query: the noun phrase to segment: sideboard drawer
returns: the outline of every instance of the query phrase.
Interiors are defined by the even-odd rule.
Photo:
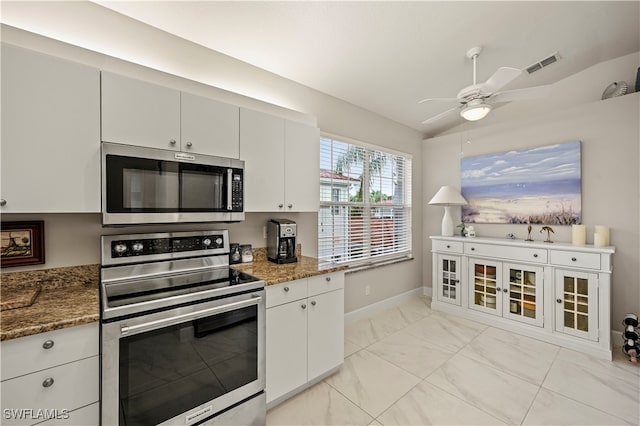
[[[450,241],[436,240],[432,240],[432,250],[438,252],[459,253],[459,254],[463,253],[463,241]]]
[[[477,256],[482,256],[521,261],[537,263],[547,263],[548,255],[547,249],[521,247],[503,246],[488,244],[465,242],[464,247],[464,253],[468,255]]]
[[[574,267],[593,269],[600,269],[601,265],[601,256],[597,253],[574,252],[568,251],[552,250],[550,256],[550,263],[556,265]]]

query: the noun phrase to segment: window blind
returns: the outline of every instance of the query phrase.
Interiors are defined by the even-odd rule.
[[[318,255],[320,260],[352,264],[373,263],[411,255],[411,156],[326,137],[320,137],[320,208],[318,220]]]

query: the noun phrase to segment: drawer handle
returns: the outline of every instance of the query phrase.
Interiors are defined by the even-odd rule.
[[[475,251],[475,248],[473,247],[471,247],[471,251]]]
[[[47,350],[52,348],[54,345],[54,341],[52,340],[46,340],[42,345],[43,348]]]
[[[287,286],[285,286],[284,289],[285,292],[287,292],[291,289]]]
[[[556,302],[559,304],[563,303],[561,302],[563,301],[559,298],[555,300],[557,301]]]
[[[447,245],[446,248],[451,248],[451,246],[449,245]]]
[[[572,261],[574,262],[577,261],[576,257],[572,257],[571,260]]]
[[[331,280],[331,277],[327,277],[324,279],[328,282],[332,281]]]
[[[307,305],[306,304],[302,304],[301,307],[302,309],[306,309]]]
[[[311,301],[311,305],[314,306],[316,305],[316,301],[314,300],[315,301]]]
[[[537,258],[538,256],[537,252],[536,254],[535,252],[533,255],[534,258]]]
[[[50,377],[48,377],[42,382],[42,386],[46,388],[51,387],[54,383],[54,379]]]

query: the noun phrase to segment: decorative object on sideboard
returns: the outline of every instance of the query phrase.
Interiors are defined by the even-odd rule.
[[[467,202],[454,187],[446,185],[448,186],[442,186],[429,202],[428,204],[433,205],[444,206],[444,214],[442,222],[441,231],[442,236],[453,236],[453,220],[451,216],[450,207],[456,205],[466,205]]]
[[[540,231],[542,234],[543,230],[547,232],[547,236],[546,240],[543,241],[547,243],[551,243],[553,242],[550,237],[550,236],[551,233],[555,233],[553,229],[549,226],[543,226]]]
[[[9,267],[41,264],[45,264],[44,227],[44,221],[27,221],[23,222],[1,222],[1,242],[0,265],[3,267]]]
[[[639,323],[638,320],[638,316],[632,313],[627,313],[622,322],[624,326],[623,339],[624,343],[622,348],[623,352],[629,357],[629,361],[633,363],[637,363],[640,356],[639,340],[640,330],[638,327]]]
[[[572,224],[572,244],[578,246],[582,246],[586,244],[586,229],[585,225],[578,225],[574,224],[573,226]]]
[[[476,235],[475,230],[473,226],[469,226],[466,228],[466,232],[465,236],[468,237],[472,238],[476,237]]]
[[[550,225],[568,225],[581,223],[581,141],[574,141],[557,144],[461,158],[461,194],[469,204],[462,207],[462,221],[468,224],[483,223],[531,224]]]
[[[628,90],[628,86],[626,82],[622,81],[617,81],[619,82],[614,82],[607,86],[602,95],[602,100],[609,99],[615,97],[622,96],[626,94]]]
[[[464,223],[461,223],[455,227],[460,229],[460,236],[466,236],[466,225]]]
[[[610,232],[609,227],[601,225],[596,225],[594,229],[594,246],[600,247],[609,246],[610,244]]]
[[[534,240],[531,237],[532,226],[529,224],[527,227],[528,235],[526,240],[524,241],[531,242]]]

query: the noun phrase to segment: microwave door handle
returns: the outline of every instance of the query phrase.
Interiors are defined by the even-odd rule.
[[[252,295],[250,299],[240,301],[231,303],[225,305],[202,310],[181,315],[173,316],[166,318],[131,326],[121,326],[121,337],[142,333],[177,324],[228,311],[234,309],[238,309],[259,304],[263,300],[261,296]]]
[[[233,179],[233,169],[227,169],[227,210],[230,211],[232,210],[232,189]]]

